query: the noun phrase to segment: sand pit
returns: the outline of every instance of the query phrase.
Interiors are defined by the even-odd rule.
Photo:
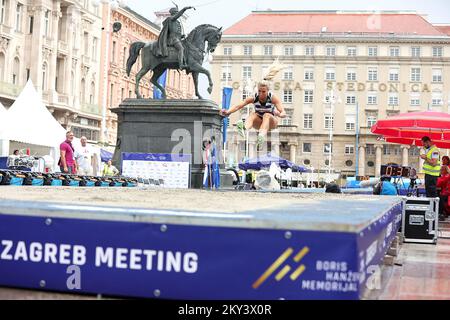
[[[376,201],[373,197],[367,196],[338,195],[326,194],[272,193],[244,192],[227,191],[185,190],[148,189],[128,188],[84,188],[62,187],[27,187],[1,186],[0,191],[0,200],[39,201],[78,204],[98,205],[155,209],[182,210],[228,213],[284,207],[295,204],[316,203],[324,199],[365,199],[369,201]]]

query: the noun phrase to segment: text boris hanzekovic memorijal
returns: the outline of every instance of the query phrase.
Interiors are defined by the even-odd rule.
[[[221,315],[272,315],[271,305],[246,305],[248,304],[236,305],[224,304],[219,307],[195,306],[190,306],[189,304],[185,304],[185,305],[178,307],[178,315],[197,315],[204,316],[207,318],[211,316],[220,314]]]

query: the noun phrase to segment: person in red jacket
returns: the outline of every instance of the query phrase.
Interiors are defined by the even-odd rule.
[[[449,200],[450,192],[450,164],[449,157],[446,156],[442,157],[441,175],[438,180],[436,187],[440,189],[439,220],[443,220],[450,215],[450,198]]]

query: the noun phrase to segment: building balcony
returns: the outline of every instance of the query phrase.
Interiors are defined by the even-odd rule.
[[[3,95],[10,97],[17,97],[20,93],[21,92],[23,87],[9,83],[4,82],[0,82],[0,94]]]
[[[82,63],[87,66],[90,66],[91,60],[89,59],[91,58],[85,55],[83,55],[82,58]]]
[[[0,24],[0,34],[6,35],[10,35],[12,32],[12,27],[6,26],[8,25]]]
[[[68,46],[66,42],[62,41],[58,41],[58,52],[66,55],[68,54]]]
[[[278,131],[281,133],[298,133],[298,126],[296,125],[279,125],[278,127]]]
[[[86,104],[81,104],[80,109],[81,112],[92,114],[97,116],[101,116],[101,109],[99,105],[84,103]]]
[[[372,105],[366,104],[364,108],[365,110],[372,111],[377,111],[379,110],[379,106],[377,105]]]
[[[43,38],[43,45],[49,48],[53,47],[52,46],[52,41],[53,43],[52,39],[44,35]]]
[[[69,105],[69,99],[68,95],[62,94],[58,94],[58,103],[66,105]]]

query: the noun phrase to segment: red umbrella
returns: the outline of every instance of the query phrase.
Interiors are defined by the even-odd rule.
[[[441,148],[450,148],[450,114],[430,111],[423,112],[415,112],[402,114],[388,118],[384,120],[379,120],[371,129],[372,133],[383,136],[385,141],[395,143],[422,146],[421,138],[425,136],[430,137],[434,144]]]

